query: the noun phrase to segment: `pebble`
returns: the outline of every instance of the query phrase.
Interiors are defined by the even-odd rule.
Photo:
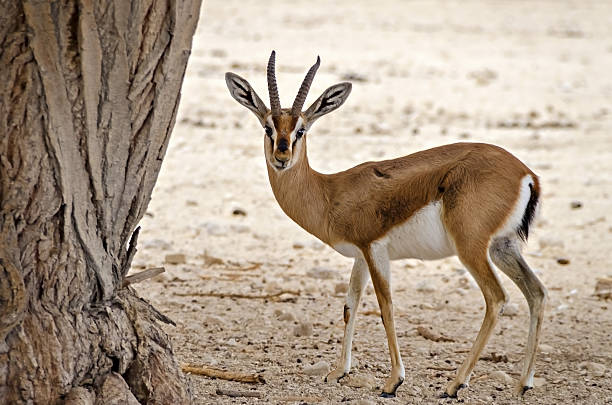
[[[556,259],[557,263],[561,265],[566,265],[570,264],[570,260],[568,258],[560,257]]]
[[[291,321],[291,322],[295,321],[295,316],[290,312],[283,312],[278,316],[278,320],[283,321]]]
[[[230,206],[230,211],[232,215],[237,216],[247,216],[247,212],[245,208],[240,205],[239,203],[233,202],[229,204]]]
[[[570,203],[570,207],[573,209],[577,209],[582,208],[583,204],[581,201],[579,201],[575,200],[577,201],[573,201]]]
[[[328,371],[329,373],[330,364],[324,361],[319,361],[313,365],[309,365],[304,367],[303,369],[303,373],[307,375],[316,376],[322,376],[327,375]]]
[[[555,352],[555,350],[552,346],[545,344],[541,344],[539,345],[539,349],[542,353],[546,354],[550,354]]]
[[[424,292],[428,293],[431,292],[435,292],[436,290],[435,286],[430,282],[427,280],[423,280],[416,285],[415,289],[419,292]]]
[[[313,327],[311,323],[307,321],[300,321],[295,327],[293,332],[294,336],[300,337],[305,336],[311,336],[313,333]]]
[[[490,378],[508,385],[512,385],[514,382],[513,378],[503,371],[497,370],[492,372],[489,375]]]
[[[376,385],[376,381],[373,376],[367,375],[349,375],[348,378],[341,380],[343,384],[353,388],[365,388],[369,390],[373,389]]]
[[[165,262],[169,264],[176,264],[174,265],[181,264],[185,264],[186,262],[186,258],[185,254],[175,253],[173,254],[167,254],[165,257]]]
[[[587,369],[593,376],[598,377],[602,377],[606,374],[606,369],[605,365],[599,363],[593,362],[583,362],[581,363],[580,364],[580,368],[583,369]]]
[[[345,282],[339,282],[341,283],[337,283],[334,287],[334,293],[337,294],[344,294],[348,292],[348,284]]]
[[[309,277],[317,279],[330,279],[335,278],[336,274],[336,272],[330,269],[321,267],[315,267],[311,269],[305,274]]]
[[[303,249],[305,247],[303,243],[301,242],[297,242],[297,241],[293,243],[292,247],[295,249]]]
[[[519,312],[519,305],[515,303],[507,303],[504,307],[502,315],[505,316],[516,316]]]

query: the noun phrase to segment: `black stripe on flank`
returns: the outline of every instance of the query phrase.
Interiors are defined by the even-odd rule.
[[[531,224],[534,218],[537,205],[538,204],[539,196],[537,192],[534,188],[532,183],[529,184],[530,192],[530,198],[528,202],[522,219],[521,224],[517,230],[518,235],[522,240],[526,242],[528,238],[529,230]]]

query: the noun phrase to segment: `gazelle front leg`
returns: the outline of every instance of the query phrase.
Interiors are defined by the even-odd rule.
[[[349,287],[344,308],[344,320],[345,324],[344,335],[342,343],[342,352],[335,369],[328,374],[325,379],[326,382],[337,382],[349,373],[351,365],[351,354],[356,316],[363,291],[369,279],[368,266],[363,258],[356,258],[353,267],[350,279]]]
[[[387,337],[391,360],[391,373],[384,385],[381,396],[386,398],[395,397],[395,393],[398,387],[403,383],[405,376],[405,372],[398,345],[393,316],[393,307],[391,295],[390,280],[390,270],[388,253],[385,245],[378,243],[372,243],[363,253],[367,263],[381,312],[381,316]]]

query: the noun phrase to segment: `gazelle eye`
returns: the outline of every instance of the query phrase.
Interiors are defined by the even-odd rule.
[[[273,133],[273,131],[271,127],[266,125],[265,128],[265,132],[268,137],[271,137]]]
[[[296,137],[297,139],[301,138],[304,134],[305,133],[305,129],[304,128],[300,128],[296,133]]]

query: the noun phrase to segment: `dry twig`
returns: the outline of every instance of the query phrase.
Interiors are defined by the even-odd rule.
[[[253,295],[236,293],[227,293],[207,292],[185,293],[177,293],[174,295],[181,296],[200,296],[213,297],[226,298],[261,299],[272,299],[280,297],[282,295],[287,294],[299,296],[301,291],[283,290],[276,293],[270,294]]]
[[[236,372],[222,370],[206,366],[195,365],[186,363],[188,364],[181,364],[181,368],[183,372],[226,380],[247,383],[259,383],[264,384],[265,380],[261,374],[248,374]]]
[[[263,263],[257,262],[251,262],[251,264],[247,266],[242,266],[241,264],[233,262],[228,262],[226,268],[227,270],[234,271],[246,271],[255,270],[261,267]],[[233,266],[228,266],[231,265]]]
[[[274,401],[283,402],[291,402],[310,403],[314,403],[321,402],[322,398],[320,397],[308,396],[290,396],[286,397],[280,397],[274,398]]]
[[[122,287],[124,288],[131,284],[135,284],[156,276],[164,272],[165,272],[165,268],[161,267],[157,267],[159,268],[154,268],[148,269],[132,275],[126,276],[123,280]]]
[[[222,395],[236,398],[237,397],[247,397],[262,398],[263,394],[259,392],[241,391],[232,390],[228,390],[220,389],[220,388],[216,390],[216,394],[218,395]]]

